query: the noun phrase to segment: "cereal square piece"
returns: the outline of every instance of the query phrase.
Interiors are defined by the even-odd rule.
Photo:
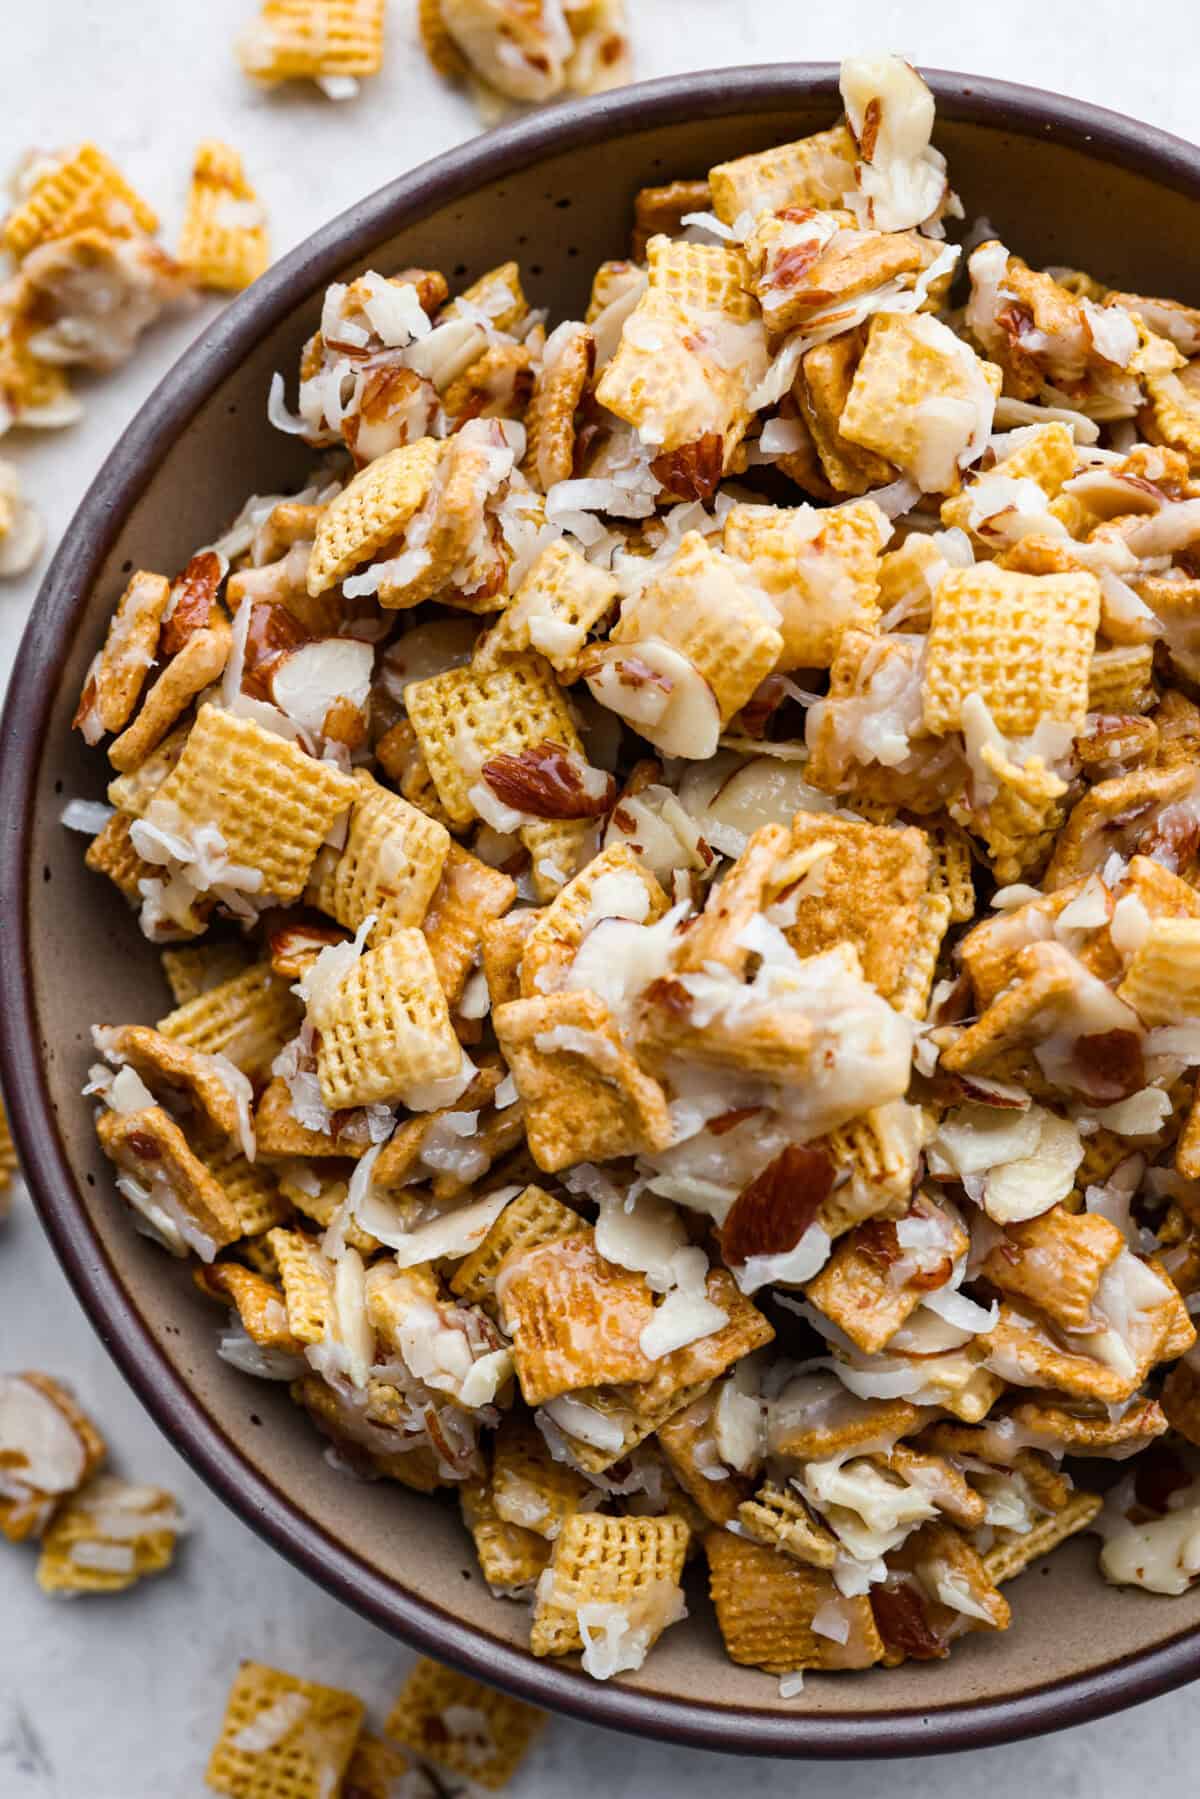
[[[404,692],[407,708],[439,797],[455,827],[464,828],[474,822],[477,813],[469,793],[485,763],[502,755],[518,755],[548,741],[582,756],[582,746],[569,711],[549,664],[536,653],[514,657],[489,670],[461,667],[409,685]]]
[[[481,958],[493,1011],[508,1002],[522,997],[520,975],[525,944],[538,918],[537,909],[525,908],[484,926],[481,944]]]
[[[125,237],[143,233],[151,237],[158,229],[158,218],[151,208],[129,185],[109,158],[93,143],[88,142],[58,159],[34,180],[27,193],[4,221],[0,242],[19,261],[38,245],[95,227],[114,237]]]
[[[593,1235],[580,1233],[517,1249],[504,1261],[497,1279],[497,1295],[506,1330],[513,1338],[513,1353],[523,1396],[530,1407],[579,1388],[649,1379],[656,1369],[640,1346],[640,1335],[654,1315],[653,1296],[643,1276],[606,1261],[595,1249]]]
[[[350,1693],[312,1683],[256,1662],[243,1662],[231,1689],[221,1733],[205,1771],[208,1786],[231,1799],[328,1799],[339,1790],[361,1728],[366,1707]]]
[[[738,712],[779,659],[784,645],[770,602],[765,610],[738,562],[710,546],[697,530],[683,536],[670,562],[624,605],[609,638],[613,643],[634,643],[651,638],[662,640],[681,653],[699,670],[716,698],[722,725]]]
[[[160,958],[162,969],[176,1006],[180,1007],[247,971],[252,961],[252,950],[240,941],[207,941],[196,946],[164,950]]]
[[[837,1560],[838,1542],[832,1533],[816,1520],[799,1494],[794,1491],[767,1481],[752,1498],[737,1507],[737,1517],[746,1534],[758,1542],[815,1568],[831,1570]]]
[[[435,1799],[435,1790],[405,1752],[381,1738],[364,1731],[359,1737],[341,1786],[338,1799]]]
[[[611,1517],[578,1512],[567,1520],[556,1542],[548,1576],[540,1582],[530,1637],[534,1656],[561,1655],[586,1648],[584,1631],[602,1633],[612,1607],[624,1615],[625,1627],[639,1638],[643,1655],[667,1626],[682,1614],[680,1582],[690,1534],[686,1521],[671,1514],[657,1517]]]
[[[265,212],[251,183],[246,177],[240,153],[217,139],[205,139],[197,147],[177,259],[200,286],[234,292],[246,288],[265,271],[270,259]]]
[[[147,693],[135,718],[108,748],[110,765],[122,773],[136,772],[190,706],[198,693],[217,679],[227,663],[231,645],[231,629],[220,607],[213,605],[207,625],[190,634],[180,649],[168,660]]]
[[[448,80],[461,81],[468,77],[470,65],[447,28],[442,11],[442,0],[418,0],[417,15],[419,39],[429,62],[437,74]]]
[[[634,224],[631,239],[631,256],[634,262],[644,261],[649,241],[656,236],[679,237],[685,229],[683,219],[688,213],[710,210],[712,195],[707,179],[677,179],[668,183],[639,189],[634,199]],[[588,320],[609,301],[605,296],[608,284],[617,280],[616,272],[629,264],[604,264],[593,281],[593,298]]]
[[[975,893],[970,839],[961,826],[946,818],[925,822],[923,826],[931,851],[930,894],[944,894],[950,902],[950,920],[954,923],[968,923],[975,915]]]
[[[828,207],[837,205],[855,185],[856,144],[847,124],[840,124],[821,133],[717,165],[709,173],[713,212],[724,223],[730,225],[745,211],[754,214],[791,207]]]
[[[254,1123],[259,1158],[272,1160],[345,1158],[356,1160],[366,1153],[365,1133],[340,1133],[336,1138],[331,1131],[320,1131],[301,1124],[294,1112],[289,1087],[281,1077],[269,1081],[257,1104]],[[315,1059],[310,1058],[312,1065],[305,1072],[315,1072]]]
[[[143,898],[141,882],[162,879],[162,867],[144,861],[133,846],[129,832],[134,821],[128,813],[118,811],[113,814],[89,845],[85,855],[85,865],[93,872],[106,875],[133,906],[140,906]],[[212,902],[200,899],[192,902],[176,923],[180,938],[205,930],[205,916]]]
[[[193,1277],[200,1290],[215,1301],[226,1304],[234,1310],[246,1335],[260,1347],[279,1350],[292,1355],[300,1355],[303,1346],[290,1329],[285,1298],[281,1288],[255,1270],[232,1261],[219,1261],[210,1267],[197,1269]]]
[[[320,513],[306,575],[308,593],[315,597],[326,591],[402,533],[428,495],[441,454],[442,444],[428,437],[385,452],[362,469]]]
[[[510,260],[487,271],[470,284],[458,297],[449,301],[440,313],[440,320],[463,316],[464,308],[480,310],[488,316],[494,329],[503,332],[511,332],[527,315],[529,307],[521,285],[519,265],[515,260]]]
[[[249,1162],[237,1142],[232,1141],[213,1147],[201,1145],[197,1152],[207,1169],[217,1180],[236,1215],[245,1236],[257,1236],[286,1219],[291,1208],[285,1197],[281,1194],[276,1172],[259,1161]]]
[[[356,78],[377,73],[382,65],[385,0],[262,0],[258,17],[240,36],[235,49],[245,75],[265,85],[292,79],[335,79]]]
[[[451,841],[437,886],[433,890],[422,925],[439,980],[450,1004],[459,1000],[478,953],[487,926],[505,914],[517,895],[516,881]]]
[[[802,358],[799,373],[793,384],[793,396],[799,408],[799,415],[810,436],[824,477],[837,494],[860,495],[897,479],[899,472],[887,458],[850,441],[841,431],[841,420],[864,352],[869,326],[862,325],[814,346]]]
[[[939,1254],[927,1265],[924,1255],[914,1262],[910,1279],[901,1279],[895,1265],[905,1256],[893,1219],[870,1219],[841,1239],[827,1263],[806,1289],[808,1299],[866,1354],[878,1353],[921,1303],[935,1273],[944,1272],[948,1277],[958,1259],[969,1249],[969,1239],[953,1219],[923,1195],[915,1197],[909,1216],[942,1239]]]
[[[145,1026],[126,1026],[103,1033],[101,1040],[105,1054],[115,1065],[129,1064],[157,1097],[168,1099],[174,1093],[185,1093],[199,1114],[197,1122],[228,1138],[250,1137],[249,1110],[253,1096],[248,1082],[239,1081],[237,1071],[224,1069],[188,1046]]]
[[[110,804],[134,818],[144,817],[150,802],[183,753],[191,727],[191,720],[187,719],[169,731],[166,737],[134,768],[115,775],[108,785],[107,798]]]
[[[164,1035],[204,1055],[224,1055],[252,1079],[265,1075],[279,1050],[298,1032],[302,1019],[302,1010],[286,982],[275,975],[268,962],[260,962],[238,975],[207,988],[159,1020],[156,1028]]]
[[[186,834],[200,826],[213,826],[221,833],[230,862],[258,870],[263,880],[258,902],[269,895],[282,904],[300,897],[314,859],[334,820],[356,799],[358,790],[352,778],[250,720],[207,704],[201,707],[180,760],[153,797],[147,815],[157,825]]]
[[[773,1549],[720,1529],[708,1532],[703,1542],[709,1565],[710,1589],[726,1651],[733,1662],[779,1675],[809,1668],[866,1668],[880,1660],[884,1650],[867,1597],[841,1598],[830,1574]],[[844,1642],[813,1630],[813,1619],[824,1608],[835,1608],[849,1628]]]
[[[524,1103],[529,1150],[540,1169],[552,1173],[581,1161],[600,1161],[667,1148],[673,1133],[663,1087],[643,1071],[624,1044],[605,1003],[591,992],[562,993],[515,1001],[496,1009],[493,1019],[500,1046]]]
[[[494,1597],[528,1599],[551,1556],[551,1545],[545,1537],[524,1527],[506,1522],[496,1509],[489,1481],[464,1481],[459,1488],[459,1501],[464,1522],[473,1540],[481,1571]]]
[[[142,1220],[145,1231],[176,1257],[185,1257],[190,1250],[204,1262],[212,1262],[218,1250],[238,1240],[243,1234],[239,1219],[223,1188],[191,1149],[178,1125],[158,1106],[128,1113],[104,1110],[98,1118],[96,1129],[101,1148],[118,1169],[118,1189]]]
[[[917,930],[908,953],[908,958],[896,989],[891,997],[897,1010],[916,1020],[923,1020],[926,1016],[945,937],[951,921],[952,903],[948,894],[930,891],[919,901]]]
[[[982,698],[998,730],[1011,735],[1030,734],[1043,719],[1082,727],[1087,712],[1089,671],[1099,617],[1100,597],[1098,580],[1088,572],[1041,576],[1025,575],[984,564],[970,569],[949,569],[935,592],[924,683],[924,718],[927,729],[937,733],[962,729],[963,703],[974,693]]]
[[[8,1118],[2,1102],[0,1102],[0,1219],[7,1215],[13,1177],[18,1171],[19,1164]]]
[[[387,1735],[438,1767],[496,1791],[508,1784],[546,1720],[545,1712],[425,1657],[416,1663],[386,1720]]]
[[[1086,1334],[1093,1320],[1092,1306],[1105,1271],[1125,1249],[1124,1233],[1108,1219],[1093,1213],[1072,1214],[1058,1204],[1038,1216],[1009,1226],[1002,1241],[988,1255],[979,1273],[1002,1293],[1015,1296],[1018,1302],[1031,1304],[1063,1331]]]
[[[321,1250],[317,1241],[301,1232],[277,1228],[268,1233],[268,1243],[276,1258],[287,1312],[287,1329],[301,1345],[322,1342],[328,1333],[335,1311],[333,1265]]]
[[[502,1422],[495,1441],[491,1478],[491,1498],[497,1514],[508,1523],[521,1526],[551,1542],[559,1536],[565,1520],[576,1512],[593,1490],[585,1476],[564,1463],[555,1461],[533,1419],[528,1414],[511,1414]]]
[[[752,1496],[752,1481],[736,1472],[729,1472],[719,1481],[707,1478],[705,1471],[719,1456],[714,1437],[714,1414],[719,1392],[712,1385],[697,1398],[675,1410],[657,1425],[656,1441],[673,1478],[704,1519],[724,1527],[737,1517],[739,1506]]]
[[[701,244],[660,234],[651,238],[646,249],[650,289],[662,292],[692,313],[718,312],[741,324],[753,319],[756,309],[747,284],[748,269],[742,248],[729,244]]]
[[[322,1096],[329,1110],[404,1100],[406,1092],[415,1098],[423,1084],[456,1075],[462,1063],[462,1054],[426,940],[419,930],[402,927],[360,957],[321,1012],[317,1063]]]
[[[656,879],[627,845],[617,843],[599,853],[559,893],[548,906],[536,912],[524,943],[520,975],[521,996],[531,999],[559,988],[589,929],[602,917],[623,917],[651,925],[668,910],[668,899]]]
[[[961,482],[953,445],[931,439],[925,409],[932,401],[940,413],[949,408],[990,426],[993,403],[1001,384],[1001,370],[982,360],[943,323],[926,313],[878,313],[871,320],[867,343],[840,419],[840,433],[850,442],[876,452],[916,480],[926,492],[955,493]]]
[[[372,913],[377,920],[370,939],[377,946],[393,929],[421,925],[452,845],[446,828],[361,770],[354,776],[357,786],[346,839],[340,853],[327,848],[318,854],[310,881],[308,900],[348,929],[356,930]]]
[[[1104,1505],[1103,1495],[1077,1490],[1061,1509],[1036,1521],[1028,1532],[1022,1534],[1003,1528],[996,1530],[993,1546],[983,1554],[983,1564],[989,1580],[996,1586],[1018,1575],[1035,1561],[1048,1554],[1071,1536],[1088,1529]]]
[[[588,563],[578,551],[560,537],[547,547],[530,567],[509,604],[491,628],[476,643],[474,661],[478,669],[494,668],[502,658],[532,650],[539,652],[558,672],[569,672],[585,645],[589,631],[597,626],[614,605],[620,588],[613,575]]]
[[[182,1521],[173,1497],[163,1489],[132,1484],[112,1476],[101,1476],[61,1504],[44,1536],[36,1573],[39,1586],[47,1593],[62,1597],[123,1591],[142,1578],[164,1572],[171,1564]]]
[[[65,1386],[43,1373],[0,1374],[0,1534],[16,1543],[41,1534],[60,1500],[86,1483],[102,1465],[107,1452],[103,1439]]]
[[[1200,918],[1153,917],[1147,935],[1132,956],[1117,992],[1119,997],[1134,1008],[1147,1026],[1182,1024],[1200,1015]]]
[[[93,661],[85,681],[74,723],[89,744],[97,742],[103,733],[121,731],[131,718],[157,648],[162,620],[171,592],[171,583],[162,575],[140,570],[131,576],[109,623],[104,646]]]
[[[510,1253],[564,1236],[585,1233],[588,1228],[578,1214],[536,1185],[531,1184],[522,1189],[503,1209],[478,1247],[455,1266],[449,1282],[451,1293],[470,1303],[486,1303],[494,1299],[497,1271]]]
[[[887,999],[897,994],[919,934],[921,906],[929,884],[930,852],[924,833],[915,827],[901,828],[862,824],[830,815],[798,813],[793,821],[792,838],[797,848],[819,840],[831,840],[837,847],[823,864],[823,877],[816,893],[801,898],[786,936],[799,957],[817,955],[842,943],[853,944],[860,954],[863,976]]]
[[[832,1238],[869,1218],[880,1216],[900,1217],[906,1210],[917,1179],[924,1133],[921,1109],[901,1100],[868,1110],[829,1133],[815,1144],[830,1156],[837,1172],[834,1187],[820,1209],[819,1222]]]
[[[780,669],[831,667],[843,633],[852,626],[870,630],[878,616],[880,550],[888,535],[887,520],[872,501],[857,501],[821,511],[808,506],[781,508],[751,504],[734,505],[726,517],[723,542],[726,553],[746,566],[752,579],[779,611],[783,647],[776,666]]]
[[[524,418],[528,442],[521,469],[535,489],[546,494],[556,484],[572,477],[576,440],[576,414],[584,397],[596,356],[595,340],[588,326],[576,323],[559,328],[566,334],[562,337],[556,332],[551,356],[544,358],[534,380],[532,393]]]

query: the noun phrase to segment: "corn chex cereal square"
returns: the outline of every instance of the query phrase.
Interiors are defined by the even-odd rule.
[[[789,207],[827,207],[837,204],[853,185],[856,148],[850,129],[843,123],[826,131],[714,166],[709,174],[713,211],[722,222],[731,225],[744,212],[758,213]]]
[[[385,0],[263,0],[257,19],[241,35],[237,44],[238,59],[245,74],[263,83],[302,78],[359,77],[377,73],[382,64]]]
[[[137,1486],[112,1476],[100,1476],[60,1506],[44,1536],[37,1568],[37,1582],[44,1592],[63,1597],[123,1591],[141,1579],[165,1571],[171,1564],[182,1520],[171,1494],[157,1487]]]
[[[270,257],[265,212],[251,183],[247,180],[240,153],[217,139],[205,139],[197,148],[177,260],[201,286],[240,292],[266,270]]]
[[[547,1718],[542,1711],[425,1657],[416,1663],[385,1723],[388,1736],[437,1766],[467,1778],[490,1790],[498,1790],[509,1782]]]
[[[389,543],[401,532],[428,495],[443,446],[430,437],[387,451],[364,467],[320,513],[306,575],[308,593],[316,598]]]
[[[60,158],[34,180],[30,190],[3,223],[2,244],[18,261],[41,244],[94,226],[117,238],[141,232],[151,236],[158,228],[158,218],[152,209],[129,185],[109,158],[94,143],[88,142]]]
[[[531,1634],[531,1647],[535,1656],[567,1654],[584,1648],[584,1630],[603,1629],[598,1618],[581,1620],[580,1610],[595,1606],[599,1613],[614,1607],[648,1648],[680,1612],[680,1581],[690,1534],[684,1519],[670,1514],[658,1517],[608,1517],[593,1513],[576,1513],[566,1521],[556,1541],[549,1571],[539,1583]]]
[[[450,1278],[450,1289],[458,1297],[471,1303],[482,1303],[493,1299],[498,1269],[510,1253],[562,1236],[586,1232],[587,1227],[578,1214],[536,1185],[530,1183],[506,1205],[478,1247],[457,1264]]]
[[[337,1793],[353,1752],[366,1710],[361,1701],[349,1693],[309,1682],[262,1664],[248,1661],[242,1664],[231,1688],[221,1734],[211,1754],[206,1774],[208,1786],[231,1799],[329,1799]]]
[[[797,848],[811,842],[829,840],[837,847],[824,863],[819,891],[801,898],[786,935],[799,957],[818,954],[841,943],[854,944],[861,958],[863,976],[887,998],[897,994],[920,929],[921,907],[929,884],[930,854],[925,834],[917,828],[867,825],[829,815],[798,813],[793,821],[792,838]]]
[[[201,707],[179,760],[150,803],[147,817],[164,828],[186,834],[202,826],[214,826],[222,836],[229,862],[260,871],[262,892],[283,903],[300,897],[315,856],[335,819],[355,800],[358,790],[353,780],[329,763],[319,761],[253,721],[206,703]]]
[[[878,615],[880,553],[889,533],[886,519],[873,502],[862,500],[823,510],[739,504],[730,509],[724,526],[725,552],[746,565],[752,579],[778,609],[783,643],[777,669],[831,667],[844,631],[851,628],[870,629]]]
[[[362,955],[321,1011],[319,1021],[318,1074],[324,1101],[331,1111],[347,1107],[399,1101],[424,1083],[445,1079],[458,1072],[463,1058],[426,940],[419,930],[400,927],[375,948]]]
[[[377,945],[393,928],[420,926],[439,880],[452,843],[446,828],[376,781],[365,771],[357,771],[357,786],[345,844],[340,852],[327,848],[318,853],[309,890],[310,902],[350,930],[355,930],[370,916],[377,918],[371,941]]]
[[[961,728],[963,702],[978,693],[999,730],[1010,735],[1030,734],[1043,719],[1081,727],[1087,712],[1089,671],[1099,618],[1100,596],[1098,580],[1088,572],[1034,576],[985,565],[948,571],[935,592],[924,679],[924,722],[936,734]]]
[[[501,1266],[496,1289],[501,1313],[513,1340],[513,1353],[524,1399],[531,1407],[578,1388],[648,1380],[655,1371],[638,1340],[654,1314],[653,1297],[643,1276],[606,1261],[597,1251],[591,1233],[579,1233],[516,1249]]]
[[[156,1028],[163,1035],[203,1055],[224,1055],[252,1079],[265,1074],[284,1043],[294,1036],[301,1023],[302,1011],[287,982],[276,975],[269,962],[258,962],[241,973],[207,986],[159,1020]],[[210,972],[219,972],[219,964],[213,963]]]
[[[710,1589],[725,1649],[732,1661],[778,1675],[810,1668],[864,1668],[875,1664],[883,1655],[883,1643],[876,1628],[867,1596],[840,1600],[831,1575],[770,1547],[715,1529],[703,1539],[710,1572]],[[821,1607],[833,1602],[850,1625],[845,1643],[815,1631],[812,1623]]]

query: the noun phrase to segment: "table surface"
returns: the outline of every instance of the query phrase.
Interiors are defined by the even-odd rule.
[[[67,1377],[102,1424],[122,1472],[171,1487],[184,1501],[193,1529],[170,1576],[117,1599],[55,1605],[35,1588],[29,1551],[0,1547],[0,1799],[200,1799],[204,1764],[238,1658],[254,1657],[363,1694],[377,1721],[412,1659],[404,1649],[309,1584],[218,1503],[141,1411],[83,1317],[22,1195],[0,1238],[0,1367],[43,1367]],[[161,212],[169,245],[181,213],[192,147],[200,135],[217,134],[239,147],[267,208],[277,255],[374,186],[479,129],[470,104],[430,75],[415,39],[415,0],[390,0],[386,68],[352,103],[334,104],[309,90],[264,96],[241,80],[230,45],[255,0],[209,0],[201,7],[136,0],[9,0],[4,19],[0,167],[28,148],[95,136]],[[803,9],[792,0],[630,0],[638,74],[647,77],[741,61],[833,60],[850,51],[894,47],[918,63],[1009,78],[1097,101],[1186,135],[1194,131],[1194,77],[1186,54],[1190,0],[1165,0],[1151,29],[1119,0],[1008,0],[1004,8],[912,6],[903,21],[885,0]],[[1168,1796],[1194,1792],[1200,1753],[1200,1712],[1186,1690],[1131,1712],[1033,1743],[911,1763],[899,1774],[933,1799],[1014,1799],[1031,1790],[1114,1799],[1138,1789]],[[739,1779],[732,1759],[672,1749],[556,1719],[513,1786],[514,1799],[549,1799],[570,1787],[577,1799],[688,1791],[696,1799],[718,1799]],[[203,321],[195,314],[155,331],[120,375],[87,384],[84,421],[64,433],[14,433],[0,448],[16,460],[45,514],[52,547],[117,434]],[[896,1776],[863,1761],[832,1768],[759,1763],[752,1776],[763,1799],[795,1792],[864,1799]],[[39,570],[0,589],[0,669],[7,670],[36,591]]]

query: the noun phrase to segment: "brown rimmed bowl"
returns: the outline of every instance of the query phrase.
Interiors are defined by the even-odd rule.
[[[414,263],[440,267],[460,283],[514,254],[521,259],[532,301],[578,317],[597,261],[625,253],[634,190],[830,125],[841,109],[832,65],[782,65],[683,75],[544,111],[466,144],[396,180],[318,231],[215,319],[154,392],[97,475],[47,574],[16,662],[0,729],[0,1056],[18,1147],[47,1232],[97,1332],[152,1415],[196,1469],[251,1527],[327,1589],[398,1638],[534,1701],[597,1723],[691,1745],[745,1753],[823,1757],[893,1756],[988,1745],[1087,1720],[1162,1693],[1200,1674],[1200,1590],[1179,1601],[1106,1588],[1096,1574],[1094,1541],[1074,1541],[1010,1588],[1017,1619],[1005,1637],[967,1639],[947,1662],[812,1679],[801,1698],[780,1702],[773,1679],[727,1663],[706,1601],[697,1589],[691,1622],[668,1633],[641,1673],[607,1685],[528,1654],[524,1609],[489,1597],[454,1506],[391,1485],[354,1483],[327,1466],[312,1428],[279,1388],[241,1376],[216,1358],[214,1316],[185,1271],[132,1231],[81,1099],[93,1021],[153,1020],[169,1003],[154,951],[141,940],[119,895],[84,870],[81,840],[58,823],[66,797],[103,797],[105,763],[69,730],[83,674],[130,568],[175,568],[234,515],[249,492],[275,492],[301,480],[310,453],[267,426],[265,401],[272,370],[293,372],[328,282]],[[1118,287],[1200,301],[1200,149],[1108,111],[1023,87],[953,74],[932,74],[941,144],[970,219],[981,213],[1030,262],[1079,265]]]

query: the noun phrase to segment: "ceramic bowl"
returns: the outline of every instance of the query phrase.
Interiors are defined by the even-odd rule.
[[[1094,1540],[1074,1541],[1010,1588],[1017,1621],[1005,1636],[968,1638],[947,1661],[864,1675],[813,1677],[799,1699],[780,1701],[775,1680],[726,1661],[706,1598],[697,1589],[691,1622],[668,1633],[640,1673],[606,1685],[528,1654],[526,1610],[489,1597],[452,1501],[350,1480],[327,1465],[312,1426],[279,1388],[240,1375],[215,1357],[214,1313],[179,1266],[132,1230],[81,1098],[92,1021],[154,1020],[169,1004],[155,951],[140,939],[121,897],[83,869],[82,841],[58,823],[66,797],[103,797],[104,764],[69,728],[82,676],[129,570],[176,567],[236,513],[247,493],[276,491],[301,477],[309,453],[268,426],[265,401],[272,370],[293,371],[328,282],[413,263],[441,267],[457,286],[512,255],[521,259],[530,298],[557,316],[580,316],[595,264],[626,253],[634,191],[830,125],[840,111],[833,67],[784,65],[687,75],[544,111],[470,142],[394,181],[316,232],[209,326],[146,403],[97,476],[47,574],[8,689],[0,764],[0,1027],[4,1081],[28,1178],[55,1248],[98,1333],[159,1425],[239,1515],[308,1574],[395,1636],[539,1703],[610,1726],[725,1751],[822,1756],[883,1756],[989,1744],[1104,1714],[1200,1675],[1200,1591],[1179,1601],[1107,1588],[1096,1573]],[[940,143],[971,221],[981,212],[1030,263],[1078,265],[1119,287],[1200,301],[1200,149],[1084,103],[986,80],[934,73]]]

